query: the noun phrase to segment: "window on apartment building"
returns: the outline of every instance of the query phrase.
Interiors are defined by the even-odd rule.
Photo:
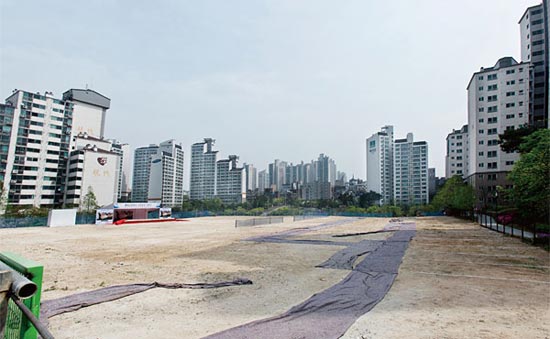
[[[491,139],[490,141],[489,139],[487,145],[489,146],[493,146],[498,145],[498,140],[496,139]]]
[[[514,74],[515,72],[515,70],[513,69],[509,70],[508,71],[507,69],[506,74]]]
[[[489,74],[487,77],[488,80],[496,80],[497,78],[497,74]]]
[[[480,101],[484,101],[484,97],[479,97],[478,101],[479,100]]]
[[[506,119],[511,119],[515,118],[515,114],[507,114],[506,117]]]
[[[487,88],[488,91],[493,91],[498,89],[498,88],[497,84],[492,84],[494,85],[489,85]]]
[[[514,165],[514,161],[506,161],[505,163],[507,166]]]
[[[458,142],[457,141],[456,146],[462,146],[462,142]]]
[[[481,74],[479,77],[478,75],[478,80],[484,80],[484,78]]]
[[[492,163],[487,163],[487,168],[490,169],[496,169],[497,167],[497,162],[490,162]]]
[[[497,123],[497,117],[490,117],[487,122],[490,124],[495,123]]]
[[[488,151],[487,153],[487,157],[490,158],[498,157],[497,156],[497,151]]]
[[[478,166],[478,167],[483,168],[484,166],[484,164],[483,163],[479,163]]]
[[[497,100],[497,95],[491,95],[493,96],[488,96],[488,102],[492,102]]]
[[[538,45],[540,45],[544,43],[544,40],[536,40],[538,41],[533,41],[532,44],[533,46]]]
[[[519,106],[523,106],[523,101],[520,101],[519,104]]]
[[[484,156],[484,152],[483,151],[479,151],[481,152],[478,152],[478,156]]]
[[[523,72],[523,68],[520,68],[518,69],[520,73]],[[520,81],[521,83],[521,78]]]
[[[485,119],[482,118],[478,119],[479,124],[480,123],[483,123],[485,121],[483,120]]]
[[[515,103],[506,103],[506,108],[515,107]]]
[[[532,34],[533,36],[543,34],[544,30],[542,29],[538,30],[536,30],[532,32]]]
[[[478,112],[484,112],[484,107],[479,107],[478,110]]]
[[[518,113],[518,117],[521,118],[523,117],[523,113]]]
[[[507,81],[506,84],[507,85],[515,85],[515,80],[509,80],[511,81]]]
[[[478,132],[479,134],[483,134],[484,133],[484,129],[479,129]]]
[[[462,156],[458,156],[457,155],[456,160],[462,160]]]
[[[507,97],[514,96],[515,96],[515,92],[513,91],[509,92],[507,92],[506,95]]]
[[[484,87],[482,86],[478,87],[479,92],[480,91],[483,91]]]
[[[462,149],[459,149],[455,152],[458,153],[462,153]]]
[[[506,126],[506,130],[508,131],[509,130],[513,130],[516,128],[513,126]]]
[[[478,145],[483,145],[484,143],[483,139],[482,141],[481,139],[479,142],[478,140]]]
[[[488,113],[493,113],[498,111],[498,106],[492,106],[488,107]]]
[[[540,50],[542,51],[538,51],[532,52],[533,57],[534,56],[543,55],[544,53],[544,51]]]
[[[518,93],[518,95],[523,95],[524,94],[524,90],[519,90]]]
[[[491,128],[493,129],[488,129],[487,133],[488,135],[492,135],[497,134],[497,128]]]

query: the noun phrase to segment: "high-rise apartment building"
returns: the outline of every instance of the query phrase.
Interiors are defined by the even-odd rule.
[[[216,166],[218,151],[213,151],[214,140],[210,138],[205,138],[203,142],[193,144],[191,152],[190,190],[190,200],[196,200],[213,199],[216,193]]]
[[[384,126],[381,131],[374,134],[366,140],[367,178],[367,190],[379,193],[381,196],[380,204],[391,204],[394,198],[393,189],[394,182],[393,173],[393,160],[394,138],[393,126]]]
[[[246,178],[244,168],[239,168],[237,165],[238,156],[234,155],[230,155],[228,159],[224,159],[217,161],[216,186],[216,197],[226,204],[238,204],[246,201]]]
[[[529,106],[529,123],[534,126],[548,128],[549,72],[548,27],[547,11],[548,12],[547,0],[544,0],[542,4],[530,7],[526,10],[519,21],[521,38],[521,58],[522,62],[530,62],[529,68],[525,70],[529,73],[529,100],[527,101]]]
[[[468,125],[464,125],[461,129],[452,131],[446,138],[446,170],[445,177],[450,178],[455,175],[459,175],[465,178],[468,174],[469,145],[468,130]]]
[[[126,202],[130,200],[131,193],[132,173],[132,161],[131,157],[132,155],[129,144],[122,143],[114,139],[110,139],[111,147],[111,151],[119,155],[121,159],[119,166],[118,193],[117,201]]]
[[[74,104],[57,99],[48,91],[44,95],[17,90],[6,99],[6,104],[0,106],[3,121],[0,151],[1,162],[0,173],[8,199],[9,205],[60,206],[63,202],[63,194],[65,190],[66,169],[69,152],[70,137]]]
[[[2,126],[0,153],[1,162],[0,173],[4,183],[4,190],[8,192],[8,205],[63,206],[66,189],[66,172],[72,140],[75,135],[75,120],[82,129],[93,130],[95,125],[104,125],[105,115],[110,103],[109,99],[92,90],[71,89],[64,94],[62,99],[56,99],[50,91],[43,94],[16,90],[6,100],[6,104],[1,106],[0,111],[6,124]],[[102,113],[99,118],[88,116],[99,109]]]
[[[412,205],[425,204],[429,203],[428,176],[428,146],[426,141],[413,141],[413,133],[408,133],[406,139],[396,139],[394,142],[394,200],[395,204],[404,205]]]
[[[148,196],[147,201],[156,201],[160,202],[162,206],[172,207],[181,206],[183,201],[183,185],[184,163],[184,153],[181,144],[176,144],[174,140],[170,140],[160,143],[155,153],[151,155],[150,170],[148,188]]]
[[[469,150],[467,162],[467,179],[477,192],[479,205],[486,203],[497,186],[505,187],[509,184],[506,177],[512,169],[514,162],[520,158],[517,152],[509,153],[503,152],[499,145],[499,135],[506,130],[519,128],[527,124],[529,119],[529,84],[530,62],[518,63],[513,57],[503,57],[493,67],[483,68],[473,75],[468,86],[468,134]]]
[[[287,162],[278,160],[280,159],[275,159],[274,162],[268,165],[269,181],[270,179],[269,185],[276,191],[281,191],[286,183],[286,172]]]
[[[261,195],[264,191],[265,193],[265,189],[269,188],[269,175],[267,171],[265,170],[263,170],[258,172],[258,189]]]
[[[152,157],[157,153],[159,146],[152,143],[151,145],[137,148],[134,152],[133,180],[132,183],[132,202],[147,202],[149,195],[149,183]]]
[[[245,168],[246,178],[246,192],[251,191],[255,191],[257,188],[257,171],[255,167],[251,164],[243,164],[244,170]]]

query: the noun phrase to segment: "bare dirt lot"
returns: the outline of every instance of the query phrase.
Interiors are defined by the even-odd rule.
[[[177,290],[155,289],[118,300],[50,318],[50,330],[59,338],[198,338],[255,320],[277,315],[343,279],[350,271],[314,268],[343,247],[330,245],[286,243],[261,243],[242,240],[252,237],[334,222],[346,218],[330,217],[256,227],[234,227],[234,217],[196,218],[185,222],[114,226],[84,226],[61,228],[38,228],[0,229],[0,251],[12,251],[44,264],[45,272],[42,299],[46,300],[112,285],[143,282],[188,283],[228,281],[238,277],[251,279],[254,284],[206,290]],[[550,338],[550,258],[548,252],[464,221],[443,217],[439,218],[416,218],[417,233],[407,250],[394,285],[386,296],[374,309],[357,320],[343,338]],[[343,240],[332,235],[379,230],[387,224],[388,219],[355,219],[351,222],[296,235],[292,239]],[[389,233],[345,237],[348,242],[370,239],[384,239]]]

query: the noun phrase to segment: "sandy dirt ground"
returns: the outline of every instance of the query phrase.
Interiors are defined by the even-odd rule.
[[[280,314],[314,294],[335,284],[347,275],[349,271],[314,268],[343,247],[326,245],[271,243],[259,243],[242,240],[252,237],[334,222],[346,218],[332,217],[292,222],[290,217],[285,223],[255,227],[234,227],[234,217],[194,218],[184,222],[115,226],[84,226],[61,228],[36,228],[0,229],[0,251],[13,251],[45,265],[43,300],[59,297],[112,285],[143,282],[190,283],[227,281],[238,277],[252,279],[253,285],[238,286],[207,290],[177,290],[155,289],[115,301],[50,318],[50,330],[59,338],[198,338],[248,322]],[[550,258],[548,252],[464,221],[442,218],[415,218],[418,231],[406,253],[397,278],[390,292],[373,310],[357,320],[343,338],[550,338]],[[314,239],[352,242],[367,239],[385,239],[390,233],[337,238],[332,235],[379,230],[387,224],[388,218],[351,219],[349,223],[296,235],[292,239]]]

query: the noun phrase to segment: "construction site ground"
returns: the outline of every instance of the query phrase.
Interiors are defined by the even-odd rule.
[[[341,281],[350,271],[315,267],[343,247],[331,245],[245,241],[249,238],[335,222],[346,217],[327,217],[294,222],[288,217],[283,223],[253,227],[235,227],[235,217],[206,217],[184,221],[116,226],[112,225],[0,229],[0,251],[10,251],[42,263],[45,268],[42,299],[46,300],[119,284],[159,282],[168,283],[211,283],[247,277],[254,284],[213,289],[154,289],[114,301],[92,306],[51,318],[48,325],[56,338],[198,338],[253,321],[281,314],[315,294]],[[550,338],[550,257],[547,251],[483,228],[474,223],[448,217],[410,218],[416,225],[417,232],[406,252],[396,280],[386,297],[371,311],[363,315],[348,329],[343,338]],[[389,218],[364,218],[296,235],[293,239],[311,239],[354,242],[366,239],[385,239],[391,233],[380,233],[339,238],[332,236],[380,230],[388,224]]]

